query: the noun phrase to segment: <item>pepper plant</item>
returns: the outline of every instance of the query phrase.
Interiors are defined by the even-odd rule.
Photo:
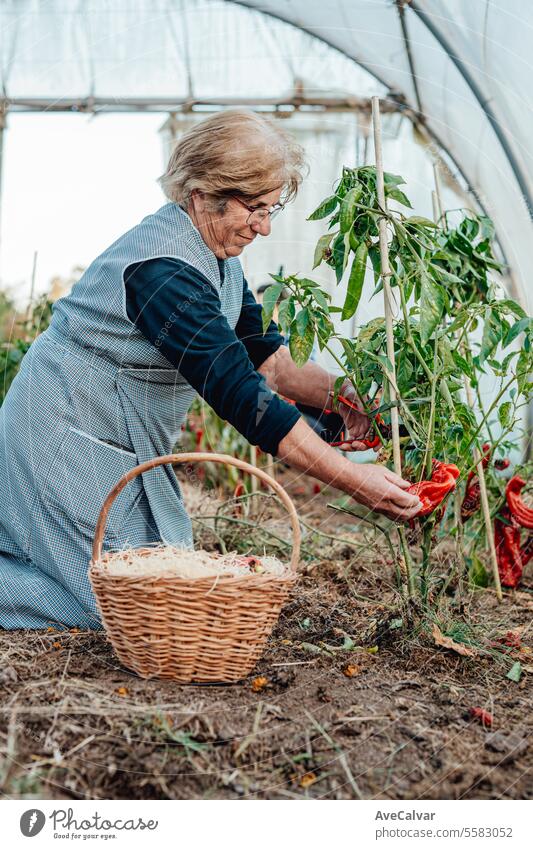
[[[335,270],[337,284],[348,277],[343,307],[332,306],[330,295],[317,281],[297,275],[272,275],[275,282],[263,296],[263,321],[266,329],[279,300],[278,322],[282,331],[289,336],[289,350],[298,367],[307,362],[315,342],[335,360],[340,374],[335,387],[337,393],[345,379],[351,381],[382,442],[380,462],[390,463],[392,451],[386,428],[378,427],[377,413],[388,423],[392,406],[385,377],[393,370],[386,354],[385,318],[379,317],[363,325],[354,337],[343,329],[358,309],[368,263],[373,271],[375,296],[383,287],[378,231],[379,218],[386,217],[389,240],[390,286],[398,308],[394,328],[397,406],[403,432],[401,438],[403,475],[420,486],[438,467],[435,462],[459,466],[461,488],[475,468],[473,450],[489,440],[493,451],[505,453],[521,411],[531,395],[533,323],[518,303],[504,296],[501,287],[494,279],[502,270],[492,248],[493,226],[488,217],[459,211],[460,219],[456,226],[448,226],[449,212],[439,223],[408,213],[411,203],[401,187],[405,181],[398,175],[384,173],[385,196],[395,209],[381,210],[377,201],[376,170],[373,166],[344,168],[333,193],[309,216],[309,220],[323,220],[327,231],[319,238],[314,253],[314,268],[325,262]],[[422,555],[420,564],[414,568],[411,553],[404,545],[400,560],[407,592],[420,595],[425,603],[431,595],[431,550],[442,509],[417,519],[421,527]],[[497,382],[497,392],[489,405],[483,405],[478,383],[482,374],[491,374]],[[465,399],[465,380],[477,397],[477,413]],[[455,523],[460,523],[460,497],[456,498]],[[524,339],[520,350],[515,343],[519,337]],[[290,295],[280,301],[284,289]],[[498,436],[492,432],[497,421]]]

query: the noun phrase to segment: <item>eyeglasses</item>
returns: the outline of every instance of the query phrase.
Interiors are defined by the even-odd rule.
[[[235,196],[230,196],[235,200],[251,212],[250,216],[247,218],[246,223],[248,226],[261,225],[269,216],[272,221],[285,207],[285,204],[277,203],[270,207],[251,207],[239,198]]]

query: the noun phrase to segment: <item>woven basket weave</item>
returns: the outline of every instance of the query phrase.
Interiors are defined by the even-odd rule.
[[[144,678],[168,678],[184,683],[199,682],[233,682],[246,677],[254,667],[277,620],[282,606],[296,581],[300,547],[300,529],[294,504],[280,484],[260,469],[229,455],[196,452],[168,455],[140,464],[122,477],[106,498],[96,525],[89,577],[107,635],[122,664]],[[162,464],[176,465],[203,461],[230,464],[263,480],[276,492],[289,514],[293,535],[292,554],[288,571],[282,576],[267,574],[220,575],[195,579],[185,579],[177,576],[163,577],[109,575],[103,566],[113,558],[124,558],[125,553],[101,553],[107,517],[113,501],[127,484],[138,475]],[[149,549],[137,549],[136,554],[148,553]]]

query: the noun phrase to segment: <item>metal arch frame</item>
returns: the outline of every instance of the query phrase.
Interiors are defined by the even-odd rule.
[[[402,111],[419,130],[421,126],[424,131],[431,139],[447,156],[454,166],[478,204],[481,211],[487,215],[487,211],[479,196],[477,189],[473,186],[455,156],[441,140],[436,131],[426,123],[424,115],[411,106],[410,106],[404,94],[400,93],[395,101],[398,106],[398,111]],[[323,43],[341,55],[352,61],[368,73],[389,91],[396,91],[390,82],[373,70],[363,61],[348,53],[325,37],[317,34],[307,27],[295,23],[282,15],[265,10],[246,0],[226,0],[226,2],[263,14],[301,31]]]
[[[452,163],[475,199],[482,213],[488,215],[486,208],[479,195],[478,191],[472,184],[455,156],[442,141],[436,131],[426,123],[424,114],[409,105],[404,94],[400,93],[396,100],[398,111],[403,112],[417,129],[428,135],[433,142],[443,151]],[[282,15],[265,10],[246,0],[226,0],[226,2],[263,14],[301,31],[316,39],[362,68],[382,85],[390,91],[394,90],[392,85],[363,61],[348,53],[325,37],[316,33],[309,28],[290,20]],[[503,245],[499,242],[503,263],[510,269],[506,254]],[[411,74],[416,92],[417,86],[411,68]],[[518,289],[514,280],[513,282],[514,288]],[[409,4],[413,0],[407,0]],[[511,281],[513,276],[511,271]]]
[[[526,177],[492,108],[474,79],[458,55],[453,50],[446,39],[430,20],[430,16],[418,8],[414,0],[394,0],[400,14],[400,20],[403,25],[402,10],[407,6],[418,16],[426,28],[441,46],[466,82],[487,118],[500,144],[514,175],[527,206],[530,217],[533,217],[533,202]],[[392,85],[370,68],[366,63],[342,49],[323,36],[315,33],[309,28],[291,21],[283,15],[262,9],[254,3],[247,0],[226,0],[226,1],[271,17],[302,31],[324,43],[361,67],[388,89],[392,89]],[[435,133],[425,122],[423,113],[413,110],[414,122],[423,123],[426,130],[446,153],[454,164],[479,203],[478,193],[473,187],[464,172],[446,146],[441,143]],[[412,63],[409,62],[411,77],[416,95],[418,88]],[[407,41],[405,50],[409,53]],[[405,33],[402,25],[402,30],[405,39]]]
[[[525,200],[530,215],[533,219],[533,201],[526,176],[492,107],[489,100],[484,94],[465,64],[449,43],[447,38],[443,35],[431,20],[431,16],[419,9],[414,0],[407,0],[406,4],[421,21],[427,29],[444,50],[470,89],[487,118],[504,152]]]

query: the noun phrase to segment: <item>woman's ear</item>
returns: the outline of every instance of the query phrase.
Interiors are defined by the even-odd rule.
[[[198,189],[194,189],[191,193],[190,198],[190,205],[196,213],[202,213],[205,209],[205,194]]]

